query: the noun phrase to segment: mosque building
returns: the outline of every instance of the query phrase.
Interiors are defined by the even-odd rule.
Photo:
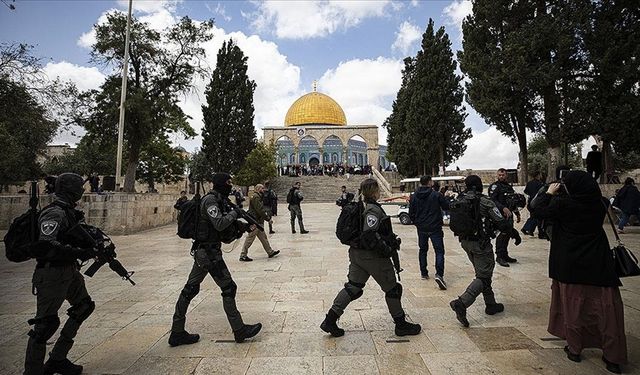
[[[277,147],[277,165],[282,166],[299,164],[310,165],[339,164],[357,166],[371,165],[376,168],[386,168],[390,163],[385,157],[387,147],[378,143],[378,125],[348,125],[344,111],[338,103],[328,95],[318,92],[314,81],[313,91],[302,96],[293,103],[287,112],[284,121],[284,126],[263,127],[264,141],[268,143],[274,141]]]

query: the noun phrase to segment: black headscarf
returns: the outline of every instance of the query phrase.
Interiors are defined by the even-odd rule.
[[[232,186],[226,183],[233,177],[227,173],[216,173],[212,178],[213,186],[213,190],[218,192],[225,197],[228,197],[232,190]]]
[[[565,173],[562,182],[564,183],[570,199],[586,202],[593,202],[599,204],[598,202],[602,199],[602,194],[598,184],[594,178],[584,171],[578,170],[574,170]]]

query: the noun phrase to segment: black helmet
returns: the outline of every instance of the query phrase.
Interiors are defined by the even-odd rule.
[[[470,175],[465,178],[465,184],[468,190],[470,191],[472,190],[477,192],[480,193],[483,191],[483,185],[481,180],[479,176],[475,175]]]
[[[58,176],[55,183],[55,192],[56,196],[70,203],[74,203],[80,200],[84,191],[83,184],[84,186],[84,179],[80,175],[73,173],[63,173]]]

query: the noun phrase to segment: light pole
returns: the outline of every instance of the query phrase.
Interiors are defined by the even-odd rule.
[[[119,116],[118,133],[117,158],[116,163],[116,185],[121,188],[122,182],[122,177],[121,173],[122,163],[122,158],[123,138],[125,114],[125,107],[127,84],[128,63],[129,53],[130,28],[132,9],[132,0],[129,0],[128,13],[126,28],[125,44],[121,91],[120,106]]]

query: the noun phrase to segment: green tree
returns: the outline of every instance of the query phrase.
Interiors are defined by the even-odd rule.
[[[387,140],[388,147],[387,152],[387,157],[395,163],[402,174],[409,176],[417,175],[419,170],[419,161],[414,157],[417,152],[405,125],[408,105],[411,97],[409,84],[413,76],[415,69],[415,59],[408,57],[404,59],[404,65],[402,83],[392,107],[392,112],[382,126],[388,129]]]
[[[255,82],[247,77],[247,57],[231,38],[228,42],[224,42],[217,55],[217,63],[210,82],[206,90],[206,104],[202,106],[204,125],[202,133],[203,141],[202,151],[206,156],[211,169],[218,172],[236,173],[242,165],[247,155],[256,145],[256,132],[253,124],[254,116],[253,96],[256,86]]]
[[[422,40],[422,49],[415,58],[406,58],[403,73],[403,81],[393,106],[392,113],[383,124],[388,130],[388,150],[390,157],[398,166],[401,173],[408,175],[433,173],[435,168],[440,164],[443,168],[463,154],[466,148],[465,141],[471,137],[471,130],[463,126],[466,115],[462,102],[464,97],[462,88],[460,84],[461,78],[455,74],[456,67],[449,39],[443,26],[435,32],[433,20],[430,19]]]
[[[215,172],[211,167],[209,163],[205,154],[200,150],[196,150],[192,155],[191,159],[189,160],[188,165],[190,172],[190,180],[195,181],[205,181],[212,182],[211,179]]]
[[[479,0],[473,3],[473,13],[463,21],[463,50],[458,52],[461,70],[469,79],[466,84],[467,100],[488,124],[518,144],[521,169],[520,181],[526,181],[528,177],[528,155],[526,130],[532,131],[540,127],[534,111],[535,97],[523,80],[519,80],[518,72],[523,62],[517,55],[519,50],[511,45],[514,36],[523,23],[531,22],[532,16],[531,8],[527,2],[516,2],[500,0],[495,1]]]
[[[177,182],[183,180],[186,167],[188,160],[183,154],[183,149],[171,147],[169,141],[163,136],[146,145],[140,155],[140,162],[138,165],[137,177],[139,181],[147,183],[150,191],[154,191],[156,183],[168,183]]]
[[[466,115],[462,102],[464,98],[462,88],[460,84],[462,78],[455,74],[457,64],[453,57],[450,41],[443,26],[434,31],[434,22],[430,19],[422,40],[422,50],[418,52],[415,61],[415,70],[413,78],[409,83],[411,98],[408,105],[405,123],[408,134],[413,141],[417,153],[413,155],[422,163],[422,173],[427,174],[439,164],[443,168],[463,154],[466,148],[465,141],[471,137],[471,129],[465,129],[464,122]]]
[[[154,31],[147,23],[132,19],[131,28],[125,124],[125,148],[126,170],[124,186],[125,191],[133,191],[140,156],[145,147],[153,143],[157,134],[165,134],[169,132],[179,132],[188,137],[196,135],[187,122],[187,117],[178,105],[179,95],[191,90],[194,75],[204,75],[206,71],[204,64],[205,52],[201,45],[212,38],[211,29],[213,25],[212,21],[197,23],[184,16],[180,21],[161,32]],[[107,23],[95,25],[96,41],[91,53],[93,61],[121,69],[123,65],[126,16],[118,12],[107,13]],[[109,77],[98,93],[94,93],[97,104],[89,119],[97,130],[88,130],[87,136],[94,138],[103,136],[103,132],[113,133],[114,126],[117,131],[120,90],[120,79],[119,74]]]
[[[43,155],[47,145],[56,133],[59,123],[51,118],[45,108],[37,102],[24,85],[9,80],[6,76],[1,76],[0,81],[0,145],[0,186],[23,182],[27,180],[39,177],[42,172],[37,160],[38,156]]]
[[[597,135],[602,142],[605,162],[605,170],[622,170],[637,167],[640,153],[640,133],[637,128],[640,121],[640,44],[640,9],[635,2],[623,0],[609,0],[593,2],[592,22],[584,37],[590,66],[586,80],[585,100],[581,109],[591,134]]]
[[[277,167],[275,158],[277,149],[274,143],[266,144],[260,141],[251,152],[247,156],[241,168],[235,177],[235,181],[238,185],[245,186],[249,186],[264,182],[276,176],[277,174]]]

